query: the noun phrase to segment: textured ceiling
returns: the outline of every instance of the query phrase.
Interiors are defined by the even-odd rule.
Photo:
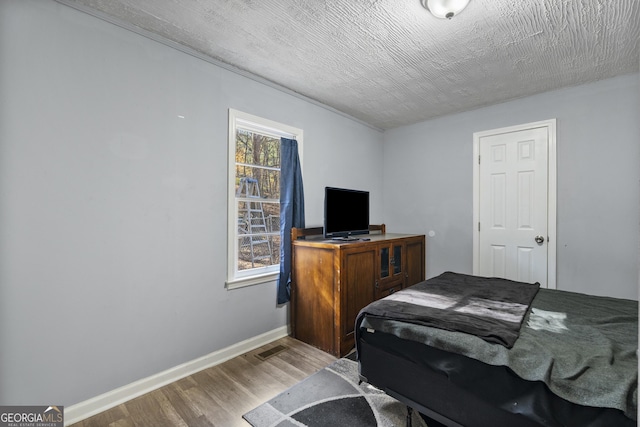
[[[380,129],[388,129],[554,89],[639,71],[640,0],[472,0],[466,10],[451,20],[436,19],[422,7],[418,0],[60,0],[65,3],[145,30],[329,106]]]

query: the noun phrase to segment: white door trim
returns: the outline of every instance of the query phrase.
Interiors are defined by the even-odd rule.
[[[548,136],[548,227],[548,249],[547,288],[556,289],[556,229],[557,197],[557,168],[556,145],[556,118],[542,121],[473,133],[473,274],[479,274],[479,249],[480,239],[478,227],[479,219],[480,195],[479,140],[483,137],[524,130],[543,127],[547,128]]]

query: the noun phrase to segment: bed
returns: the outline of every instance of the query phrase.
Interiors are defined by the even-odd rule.
[[[356,347],[361,379],[382,390],[425,415],[436,425],[475,427],[516,426],[575,426],[602,427],[637,426],[638,318],[638,302],[539,288],[538,284],[533,284],[447,272],[370,304],[361,311],[356,320]]]

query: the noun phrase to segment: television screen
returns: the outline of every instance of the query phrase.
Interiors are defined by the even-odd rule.
[[[365,234],[369,233],[369,191],[364,191],[327,187],[325,189],[324,234],[326,238],[347,237],[352,235]]]

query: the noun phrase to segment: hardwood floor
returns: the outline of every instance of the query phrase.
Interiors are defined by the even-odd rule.
[[[210,426],[232,427],[239,426],[250,426],[240,417],[245,413],[336,360],[333,356],[290,337],[285,337],[216,366],[206,369],[72,425],[72,427],[117,427],[182,426],[187,427]],[[279,345],[285,346],[286,349],[264,360],[255,356]]]

